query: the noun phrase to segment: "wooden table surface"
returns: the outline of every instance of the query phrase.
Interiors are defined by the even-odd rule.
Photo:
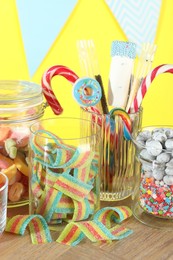
[[[100,260],[112,259],[117,260],[138,260],[144,259],[151,260],[169,260],[173,260],[173,232],[159,229],[154,229],[144,225],[139,222],[133,217],[123,222],[123,227],[124,226],[133,230],[133,234],[122,240],[113,242],[109,244],[100,245],[89,241],[88,239],[84,239],[78,246],[72,247],[59,244],[55,242],[39,245],[32,245],[29,234],[27,230],[24,236],[16,235],[4,232],[0,239],[0,259],[3,260],[29,260],[41,260],[53,259],[72,260],[94,260],[98,258]],[[8,210],[8,215],[23,214],[28,214],[28,208],[26,207],[21,208],[11,209]],[[116,206],[117,202],[111,203],[102,203],[101,206]],[[52,232],[52,238],[56,239],[58,236],[57,232]],[[119,203],[119,205],[125,205],[120,203]]]

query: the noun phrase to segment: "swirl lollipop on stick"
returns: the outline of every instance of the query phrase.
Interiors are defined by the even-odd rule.
[[[63,111],[63,109],[56,97],[52,89],[51,82],[52,78],[57,75],[63,76],[65,78],[72,84],[73,84],[73,95],[75,99],[79,104],[81,106],[93,106],[99,102],[101,98],[102,94],[100,85],[99,84],[95,79],[89,78],[79,78],[72,70],[65,66],[60,65],[56,65],[51,67],[43,74],[41,82],[42,83],[43,93],[48,103],[51,107],[54,113],[57,115],[61,114]],[[87,88],[91,89],[90,94],[88,93]]]

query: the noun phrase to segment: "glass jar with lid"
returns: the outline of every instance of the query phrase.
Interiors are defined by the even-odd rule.
[[[42,89],[41,86],[31,82],[25,81],[0,80],[0,85],[0,171],[4,173],[8,178],[9,182],[8,189],[8,207],[13,207],[20,206],[24,205],[28,203],[28,180],[29,176],[28,161],[28,145],[30,132],[29,128],[32,123],[36,121],[43,116],[44,112],[45,105],[42,93]]]

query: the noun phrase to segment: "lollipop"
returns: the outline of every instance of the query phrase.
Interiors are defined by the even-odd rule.
[[[128,140],[132,139],[131,138],[131,134],[130,136],[131,130],[131,122],[129,114],[123,109],[121,108],[113,108],[110,112],[110,117],[112,117],[116,115],[120,116],[122,118],[124,125],[124,137]]]
[[[63,110],[52,89],[51,85],[51,81],[54,76],[58,75],[62,76],[67,79],[70,83],[74,84],[73,89],[73,95],[75,99],[79,104],[81,106],[93,106],[97,104],[100,101],[101,97],[101,88],[98,82],[95,80],[91,78],[85,78],[79,79],[79,78],[72,70],[65,66],[60,65],[56,65],[51,67],[43,74],[41,83],[42,83],[43,92],[46,99],[48,103],[51,107],[54,113],[57,115],[61,114]],[[88,93],[87,88],[91,89],[90,94]]]
[[[132,111],[137,112],[146,93],[148,89],[155,77],[159,75],[160,74],[170,72],[168,73],[173,73],[173,64],[163,64],[153,69],[145,78],[142,83],[132,104],[130,111]]]

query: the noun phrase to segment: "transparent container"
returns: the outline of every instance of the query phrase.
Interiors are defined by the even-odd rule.
[[[101,129],[100,137],[102,142],[101,162],[100,187],[100,199],[103,201],[118,201],[123,200],[127,198],[132,195],[135,186],[136,180],[136,176],[134,171],[135,153],[135,147],[132,141],[124,139],[124,124],[122,118],[116,114],[114,119],[110,118],[110,114],[100,114],[93,112],[87,111],[81,108],[81,117],[88,120],[91,120],[99,125]],[[142,108],[140,108],[138,112],[129,114],[131,121],[132,129],[132,133],[137,133],[141,127],[142,113]]]
[[[0,171],[4,173],[8,178],[8,207],[12,207],[21,206],[27,204],[29,199],[28,192],[28,179],[29,175],[28,164],[28,149],[29,135],[30,133],[29,128],[31,124],[41,118],[44,113],[45,104],[44,104],[41,86],[37,85],[37,84],[25,81],[15,81],[1,80],[0,83]]]
[[[0,173],[0,237],[5,229],[7,217],[7,204],[8,188],[8,179],[6,175],[2,173]]]
[[[157,228],[161,228],[169,230],[173,230],[173,126],[150,126],[142,129],[133,137],[133,141],[136,146],[136,174],[139,176],[133,196],[132,208],[133,214],[140,222],[149,226]]]
[[[78,118],[69,118],[59,117],[42,120],[31,125],[31,130],[29,156],[31,174],[30,185],[30,201],[29,208],[30,214],[39,214],[43,216],[48,223],[53,225],[60,224],[67,221],[78,221],[90,219],[95,212],[100,206],[99,194],[100,188],[100,134],[98,125],[95,124],[90,121]]]

